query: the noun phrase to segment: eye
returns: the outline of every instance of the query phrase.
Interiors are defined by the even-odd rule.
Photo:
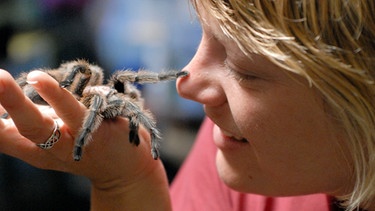
[[[246,70],[242,70],[233,66],[228,60],[225,60],[224,63],[225,68],[228,70],[228,74],[231,78],[232,77],[240,83],[245,83],[254,82],[254,80],[261,79],[255,74],[251,73],[251,72]]]

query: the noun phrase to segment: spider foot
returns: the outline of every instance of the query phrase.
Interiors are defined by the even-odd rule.
[[[59,84],[61,88],[65,88],[70,86],[72,83],[72,81],[61,81],[63,82],[59,82],[61,83]]]
[[[129,135],[129,142],[137,146],[140,144],[140,141],[138,133],[139,125],[134,117],[130,116],[129,119],[129,130],[130,128]]]
[[[182,71],[181,71],[177,73],[176,74],[177,77],[185,77],[189,75],[189,72],[184,70]]]
[[[159,142],[161,138],[160,133],[157,129],[153,128],[151,130],[150,128],[151,136],[151,154],[154,160],[156,160],[160,157],[159,148]]]
[[[75,161],[80,161],[82,157],[82,147],[80,146],[76,146],[74,147],[73,156]]]
[[[139,136],[137,130],[132,130],[134,129],[130,130],[129,135],[129,142],[137,146],[141,143],[140,142]]]
[[[156,160],[160,157],[159,152],[159,150],[157,149],[152,147],[151,150],[151,154],[154,160]]]

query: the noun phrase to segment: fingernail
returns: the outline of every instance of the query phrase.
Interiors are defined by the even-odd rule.
[[[4,91],[4,85],[0,80],[0,93],[3,93]],[[5,71],[6,73],[6,70],[0,69],[0,71]]]
[[[27,74],[26,82],[30,85],[34,85],[39,83],[39,79],[41,79],[37,77],[40,77],[40,72],[38,71],[32,71]]]
[[[26,82],[31,85],[37,84],[39,82],[37,81],[29,81],[27,80]]]

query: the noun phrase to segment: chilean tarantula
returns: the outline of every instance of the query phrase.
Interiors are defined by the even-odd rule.
[[[58,81],[61,87],[68,90],[81,102],[88,108],[88,110],[76,139],[73,154],[74,160],[79,161],[82,157],[82,147],[87,144],[91,138],[91,134],[99,127],[103,119],[110,119],[119,116],[127,117],[129,120],[129,126],[130,130],[129,137],[129,141],[138,147],[140,141],[138,135],[139,124],[142,124],[149,132],[151,136],[151,155],[156,160],[159,156],[158,146],[161,138],[155,122],[150,112],[143,107],[143,99],[140,94],[140,92],[133,83],[155,83],[168,80],[174,80],[180,77],[184,77],[188,75],[188,71],[170,71],[162,73],[157,73],[146,71],[135,72],[130,70],[118,71],[111,76],[107,84],[103,85],[103,70],[98,66],[91,64],[84,60],[77,60],[64,63],[56,69],[41,69]],[[26,95],[36,104],[48,105],[26,80],[27,73],[22,73],[17,80],[18,83]]]

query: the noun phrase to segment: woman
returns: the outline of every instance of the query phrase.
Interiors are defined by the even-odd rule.
[[[174,209],[183,209],[183,201],[193,204],[185,209],[213,204],[225,204],[230,208],[258,210],[306,210],[305,207],[315,207],[330,209],[331,199],[351,210],[359,208],[375,211],[375,181],[374,104],[373,63],[375,30],[372,12],[375,6],[371,1],[286,1],[241,1],[237,0],[217,1],[192,1],[198,12],[203,29],[202,41],[195,56],[185,69],[190,72],[189,77],[178,80],[177,87],[180,96],[202,103],[209,119],[205,123],[195,147],[175,182],[170,197],[164,170],[160,161],[153,161],[149,153],[149,137],[143,132],[141,145],[138,149],[129,144],[122,128],[127,128],[127,121],[121,118],[105,122],[94,136],[94,140],[86,147],[85,158],[79,162],[72,162],[71,153],[74,138],[86,109],[65,90],[59,88],[56,82],[41,72],[32,72],[27,79],[40,94],[55,110],[56,114],[43,114],[24,97],[9,74],[0,71],[0,102],[13,118],[0,124],[1,151],[26,161],[38,167],[69,172],[86,176],[92,181],[92,210],[117,209],[169,210],[174,203]],[[54,128],[53,118],[57,119],[61,132],[61,140],[48,150],[41,149],[34,144],[44,143]],[[219,198],[208,198],[215,191],[228,192],[230,196]],[[219,181],[210,167],[214,154]],[[252,194],[230,194],[228,188]],[[201,183],[197,175],[207,179],[211,183]],[[205,204],[196,199],[200,197],[208,199]],[[209,147],[210,139],[214,142],[216,148]],[[190,189],[184,182],[189,177]],[[214,210],[208,206],[202,210]],[[208,145],[206,158],[204,151]]]

